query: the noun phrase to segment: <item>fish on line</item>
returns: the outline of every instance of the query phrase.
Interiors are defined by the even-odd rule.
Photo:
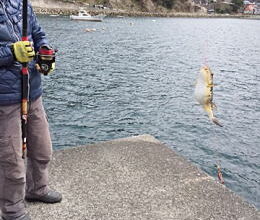
[[[213,111],[216,107],[216,106],[213,102],[213,86],[214,88],[213,79],[213,73],[208,66],[203,66],[200,70],[196,84],[195,89],[195,97],[198,102],[204,109],[208,114],[210,120],[215,124],[221,127],[223,127],[214,115]]]

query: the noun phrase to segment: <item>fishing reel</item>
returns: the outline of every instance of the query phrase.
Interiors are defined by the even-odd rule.
[[[36,57],[37,69],[42,73],[45,75],[47,75],[54,69],[55,65],[55,55],[57,51],[58,50],[55,50],[49,46],[42,46],[39,50],[39,52],[37,52]]]

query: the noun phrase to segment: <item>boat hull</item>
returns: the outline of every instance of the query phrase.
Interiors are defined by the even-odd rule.
[[[73,20],[85,21],[96,22],[102,22],[102,18],[94,17],[87,17],[81,16],[83,17],[79,16],[70,16],[70,19]]]

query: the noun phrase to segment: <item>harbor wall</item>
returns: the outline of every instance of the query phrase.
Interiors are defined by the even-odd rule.
[[[63,220],[67,219],[80,220],[84,219],[93,220],[140,220],[193,220],[197,219],[228,220],[260,220],[259,211],[214,178],[202,171],[196,166],[150,135],[142,135],[133,137],[102,142],[96,144],[55,151],[50,170],[50,187],[63,193],[63,200],[60,204],[49,205],[38,203],[30,204],[28,208],[32,219],[36,220],[49,219]]]

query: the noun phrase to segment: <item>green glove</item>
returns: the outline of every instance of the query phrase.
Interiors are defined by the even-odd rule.
[[[13,44],[12,45],[13,52],[16,59],[18,61],[22,63],[29,62],[34,59],[35,54],[33,46],[32,48],[32,43],[28,41],[19,41]]]

